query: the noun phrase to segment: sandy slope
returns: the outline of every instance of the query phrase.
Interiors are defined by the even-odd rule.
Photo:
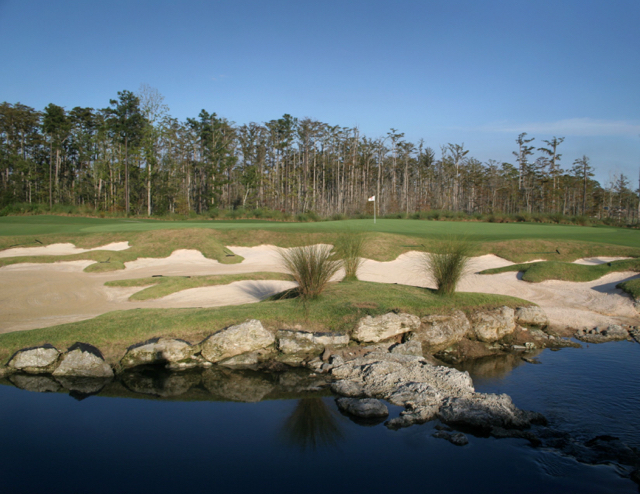
[[[58,256],[77,254],[93,251],[101,250],[116,251],[121,251],[130,248],[128,241],[123,242],[116,242],[90,249],[77,248],[72,243],[61,243],[37,247],[23,247],[7,249],[0,252],[0,258],[49,255]]]
[[[157,300],[131,302],[126,299],[142,287],[128,288],[105,287],[105,281],[147,277],[155,275],[178,275],[187,276],[240,273],[263,271],[283,271],[276,248],[272,246],[254,247],[229,247],[233,252],[245,258],[242,263],[229,265],[205,258],[200,252],[192,250],[178,250],[166,259],[141,259],[126,263],[126,270],[107,273],[84,273],[83,269],[93,261],[78,261],[49,264],[16,264],[0,268],[0,332],[30,329],[86,319],[114,310],[141,308],[212,307],[254,302],[293,286],[292,282],[271,280],[267,281],[240,281],[229,285],[189,289]],[[553,325],[577,327],[616,323],[640,323],[640,318],[629,298],[614,286],[621,281],[637,277],[636,273],[612,273],[594,282],[578,283],[551,281],[535,284],[523,282],[515,272],[492,275],[473,274],[484,269],[512,265],[510,262],[492,255],[486,255],[472,259],[471,270],[459,287],[462,291],[490,293],[516,296],[538,304],[546,310]],[[411,251],[390,262],[365,261],[359,273],[360,280],[419,286],[430,286],[422,268],[422,254]],[[600,258],[575,261],[585,264],[608,262],[615,258]]]

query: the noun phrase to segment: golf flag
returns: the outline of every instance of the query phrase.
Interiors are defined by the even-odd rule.
[[[373,196],[369,198],[368,197],[368,202],[374,201],[375,203],[375,195]]]

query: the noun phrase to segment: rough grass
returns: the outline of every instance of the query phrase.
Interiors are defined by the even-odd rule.
[[[617,288],[621,289],[632,297],[635,301],[640,301],[640,279],[632,279],[634,280],[629,280],[621,283],[617,285]]]
[[[332,276],[336,274],[340,267],[340,262],[333,260],[332,247],[325,245],[309,245],[280,251],[281,260],[284,267],[298,284],[297,292],[302,299],[309,300],[317,298],[327,285]]]
[[[584,282],[596,280],[609,273],[625,271],[640,272],[640,259],[630,259],[628,260],[621,260],[598,265],[586,265],[562,262],[551,261],[547,261],[523,264],[519,264],[498,268],[484,270],[479,274],[494,274],[514,271],[523,273],[522,280],[530,282],[540,282],[548,280],[556,280],[576,282]]]
[[[132,301],[141,301],[155,299],[164,297],[173,293],[188,289],[208,286],[225,285],[233,282],[245,280],[294,280],[291,276],[287,274],[274,272],[259,272],[255,273],[250,273],[223,275],[195,276],[167,276],[120,280],[110,281],[105,283],[106,286],[120,287],[148,287],[135,293],[128,298]]]
[[[345,272],[345,280],[350,281],[356,280],[358,270],[364,261],[363,257],[364,248],[366,240],[365,234],[357,232],[344,232],[337,237],[334,249],[337,255],[340,259]]]
[[[479,307],[531,305],[531,303],[516,298],[486,294],[458,293],[451,297],[439,297],[431,290],[415,287],[390,284],[380,284],[357,281],[350,283],[330,283],[322,294],[312,303],[303,304],[299,299],[268,300],[255,304],[203,309],[142,309],[111,312],[89,320],[34,330],[0,334],[0,361],[4,362],[18,349],[50,343],[62,351],[77,341],[89,343],[99,348],[110,362],[115,362],[121,358],[129,345],[159,336],[179,337],[193,343],[197,343],[219,329],[250,319],[260,319],[268,329],[293,328],[297,323],[307,330],[349,332],[359,319],[367,315],[375,316],[394,310],[412,313],[420,316],[436,313],[442,314],[457,309],[469,311]]]
[[[427,275],[436,285],[436,294],[451,296],[455,291],[457,285],[466,272],[472,251],[472,246],[469,241],[463,238],[455,237],[451,237],[440,241],[435,244],[432,251],[424,254],[424,268]]]
[[[244,258],[233,254],[217,239],[214,231],[203,229],[184,229],[182,230],[161,230],[142,232],[108,233],[81,234],[79,235],[55,234],[24,237],[0,237],[0,249],[15,247],[32,247],[70,242],[81,248],[94,248],[114,242],[129,241],[130,248],[123,251],[95,251],[65,256],[32,256],[5,258],[0,259],[0,267],[20,262],[50,263],[62,261],[93,260],[98,262],[86,268],[86,272],[102,272],[123,269],[125,262],[130,262],[142,257],[165,258],[177,249],[194,249],[200,251],[206,257],[226,264],[239,263]]]

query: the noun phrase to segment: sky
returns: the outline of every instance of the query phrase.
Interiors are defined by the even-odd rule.
[[[69,110],[76,106],[103,108],[123,90],[137,91],[145,83],[162,93],[173,117],[183,120],[196,117],[202,108],[240,124],[273,120],[286,113],[344,127],[356,127],[369,138],[385,137],[392,127],[416,144],[421,139],[439,155],[441,146],[451,143],[462,144],[475,159],[513,162],[517,136],[525,131],[537,149],[554,136],[566,138],[559,149],[564,169],[586,154],[603,186],[615,175],[626,174],[635,190],[640,169],[640,0],[444,0],[440,1],[314,0],[141,1],[0,0],[0,101],[24,104],[40,110],[52,102]]]

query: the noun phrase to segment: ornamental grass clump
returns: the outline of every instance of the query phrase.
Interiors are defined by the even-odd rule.
[[[340,269],[340,262],[332,259],[332,247],[325,245],[310,245],[308,246],[298,247],[280,251],[281,260],[284,267],[298,284],[298,292],[300,297],[304,300],[314,299],[323,291],[331,278]]]
[[[351,232],[344,232],[338,236],[335,247],[335,251],[340,259],[345,272],[344,281],[353,281],[357,280],[357,273],[364,260],[362,256],[365,242],[365,235],[361,233]]]
[[[440,295],[451,295],[455,293],[456,287],[459,282],[466,273],[472,250],[470,242],[464,238],[456,237],[450,237],[434,243],[433,252],[424,254],[424,267],[428,277],[436,284],[436,292]]]

